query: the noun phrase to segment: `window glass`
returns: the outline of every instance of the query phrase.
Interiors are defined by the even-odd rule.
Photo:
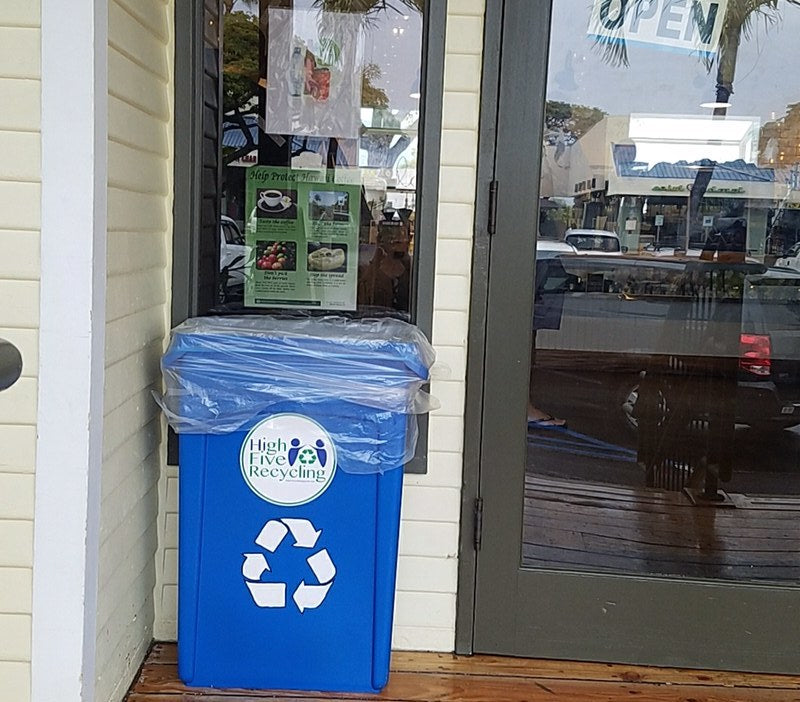
[[[223,100],[223,178],[219,302],[217,311],[302,310],[411,317],[416,230],[418,135],[420,115],[423,0],[396,0],[390,3],[376,0],[228,0],[224,3]]]
[[[528,415],[522,563],[524,567],[795,584],[800,570],[800,222],[800,87],[791,69],[800,59],[800,3],[792,1],[702,0],[553,0],[542,152]]]

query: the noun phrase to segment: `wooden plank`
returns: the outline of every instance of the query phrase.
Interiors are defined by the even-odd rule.
[[[655,543],[644,540],[647,535],[638,535],[635,529],[629,530],[628,534],[615,535],[584,532],[578,529],[559,528],[535,529],[526,524],[523,531],[523,543],[550,545],[559,545],[565,548],[583,548],[594,553],[640,557],[646,554],[656,554],[658,558],[666,561],[708,563],[712,562],[733,565],[800,567],[800,542],[795,543],[793,548],[788,547],[781,550],[737,549],[727,548],[725,540],[714,538],[714,534],[694,534],[695,540],[691,539],[692,534],[686,534],[690,538],[684,543],[675,544]],[[765,540],[759,543],[767,544]]]
[[[628,522],[616,522],[609,520],[584,518],[576,519],[574,515],[567,516],[563,513],[549,515],[540,510],[528,510],[524,515],[524,526],[543,530],[548,528],[577,530],[583,533],[613,536],[635,540],[637,535],[646,536],[649,543],[663,543],[667,545],[678,545],[686,540],[692,540],[695,535],[682,523],[661,522],[646,529]],[[765,531],[746,528],[741,528],[716,535],[729,550],[798,551],[800,546],[800,532],[796,528]]]
[[[666,508],[678,508],[691,507],[698,510],[682,492],[663,493],[649,490],[636,490],[576,482],[565,482],[561,484],[526,480],[526,494],[539,496],[543,498],[556,500],[567,499],[617,504],[618,503],[628,503],[633,505],[656,504]],[[744,513],[752,510],[763,511],[780,511],[799,508],[796,500],[783,497],[770,498],[761,496],[757,497],[742,495],[735,495],[741,505],[737,510]],[[711,505],[708,509],[716,509]]]
[[[147,656],[144,664],[145,666],[166,664],[177,665],[177,644],[173,642],[154,642]]]
[[[531,659],[487,655],[461,656],[449,653],[393,651],[391,662],[391,672],[417,673],[421,675],[434,675],[442,673],[468,675],[539,678],[544,680],[555,679],[613,682],[754,688],[800,690],[800,675],[782,675],[736,672],[727,672],[629,665]],[[174,642],[155,643],[144,666],[171,665],[176,676],[177,646]]]
[[[573,494],[579,493],[588,496],[608,496],[614,499],[638,501],[658,501],[673,504],[689,504],[688,499],[680,492],[661,490],[653,488],[637,488],[597,483],[589,483],[578,480],[571,480],[555,479],[526,472],[525,485],[538,491]]]
[[[634,524],[649,524],[660,532],[665,530],[685,534],[690,532],[690,525],[703,522],[725,527],[721,533],[732,534],[757,539],[789,539],[795,541],[800,539],[800,521],[795,514],[792,519],[774,520],[770,519],[763,523],[754,522],[750,520],[720,520],[714,512],[700,507],[698,511],[686,510],[677,510],[673,513],[641,512],[637,513],[600,507],[572,506],[529,497],[525,502],[525,518],[532,520],[548,520],[563,521],[572,525],[580,523],[601,526],[616,526],[624,528]]]
[[[746,524],[752,527],[772,528],[773,522],[784,522],[790,525],[797,524],[796,511],[780,510],[754,510],[735,508],[720,508],[708,506],[695,506],[688,504],[684,506],[651,504],[622,501],[614,502],[565,494],[545,496],[529,491],[525,496],[526,504],[536,501],[547,505],[547,509],[566,509],[593,513],[592,510],[606,510],[608,514],[619,513],[631,514],[642,513],[653,515],[664,515],[668,518],[685,520],[688,516],[705,512],[710,514],[720,524]]]
[[[797,551],[790,548],[781,551],[763,552],[756,550],[734,550],[726,549],[723,541],[715,541],[709,536],[695,534],[697,541],[696,545],[689,542],[673,545],[650,543],[641,539],[634,540],[618,536],[599,535],[586,532],[579,532],[581,541],[587,550],[597,554],[607,553],[611,555],[638,557],[653,555],[664,561],[704,563],[716,563],[734,565],[800,567],[800,557]],[[557,544],[567,548],[576,548],[576,529],[537,529],[526,526],[523,538],[524,543],[547,545]]]
[[[659,575],[676,575],[690,577],[754,581],[758,580],[781,582],[788,580],[795,581],[800,577],[800,568],[790,568],[782,566],[772,567],[768,566],[754,567],[743,565],[709,564],[668,561],[653,556],[636,558],[631,558],[537,545],[523,544],[522,565],[527,568],[533,566],[533,561],[540,561],[548,564],[552,567],[578,570],[603,568],[622,573],[629,573]]]
[[[541,493],[580,495],[587,497],[595,497],[606,496],[610,499],[639,502],[655,502],[682,505],[690,504],[688,499],[681,491],[670,491],[653,488],[639,488],[601,483],[589,483],[578,480],[555,479],[526,472],[525,479],[525,487]],[[753,495],[743,494],[735,496],[741,498],[745,509],[765,509],[769,510],[800,509],[800,497],[793,495]]]
[[[649,515],[645,513],[633,514],[626,512],[620,514],[601,508],[584,508],[577,506],[570,508],[562,506],[557,509],[552,509],[551,503],[528,502],[525,506],[525,520],[536,524],[540,520],[551,520],[574,528],[580,525],[591,525],[595,528],[616,527],[624,529],[638,528],[646,533],[666,531],[684,535],[697,533],[696,525],[701,519],[691,519],[692,514],[682,515],[655,514]],[[800,529],[791,521],[771,522],[772,527],[755,525],[751,523],[722,522],[714,519],[716,533],[733,537],[733,535],[760,540],[776,540],[794,543],[800,540]],[[776,548],[782,548],[785,543]]]
[[[689,506],[664,509],[645,506],[640,509],[630,509],[607,503],[582,504],[578,501],[554,500],[533,495],[526,495],[524,505],[527,514],[544,517],[561,518],[565,516],[572,520],[579,516],[602,523],[614,523],[627,524],[644,519],[662,526],[679,526],[685,530],[686,525],[696,522],[711,523],[725,527],[726,532],[732,529],[748,531],[752,530],[753,535],[770,536],[774,533],[780,532],[788,534],[788,538],[800,538],[800,523],[797,518],[800,512],[784,512],[780,518],[759,519],[757,511],[741,510],[734,508],[715,508]]]
[[[688,669],[567,661],[558,661],[485,655],[461,656],[449,653],[428,653],[395,651],[392,655],[392,671],[416,672],[426,674],[448,672],[464,674],[516,676],[549,679],[567,679],[593,681],[659,683],[694,685],[716,685],[728,687],[758,687],[795,690],[800,688],[800,676],[711,671]]]
[[[177,693],[131,693],[125,698],[125,702],[251,702],[266,699],[262,697],[254,697],[248,694],[236,693],[230,693],[225,691],[215,693],[197,693],[193,692]],[[333,698],[327,692],[322,696],[313,696],[287,697],[273,692],[267,699],[273,702],[324,702]],[[361,696],[354,698],[338,698],[341,699],[372,699]]]
[[[337,693],[272,692],[266,691],[183,689],[174,694],[159,690],[148,693],[137,690],[128,697],[128,702],[172,702],[192,700],[210,702],[253,702],[266,699],[298,702],[336,699],[341,700],[364,700],[371,699],[398,702],[479,702],[496,701],[519,702],[538,702],[560,700],[567,702],[611,702],[635,697],[642,702],[789,702],[800,702],[800,692],[784,689],[703,687],[699,686],[563,680],[550,680],[542,681],[531,678],[471,675],[444,673],[433,675],[396,672],[391,675],[389,683],[380,695]]]

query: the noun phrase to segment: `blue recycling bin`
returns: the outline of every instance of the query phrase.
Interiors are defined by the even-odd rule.
[[[180,439],[178,664],[180,678],[189,686],[377,692],[388,682],[402,486],[402,465],[412,455],[416,436],[416,411],[424,410],[425,396],[421,391],[433,359],[432,349],[415,328],[396,321],[284,320],[243,318],[192,320],[177,329],[162,363],[167,391],[161,402]]]

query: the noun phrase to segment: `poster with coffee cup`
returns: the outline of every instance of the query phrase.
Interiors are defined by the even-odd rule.
[[[246,307],[352,310],[356,309],[358,240],[361,190],[359,173],[337,171],[338,183],[328,177],[326,171],[296,170],[286,168],[250,167],[247,174],[246,209],[248,216],[245,228],[246,243],[251,254],[245,278],[245,303]]]
[[[359,137],[362,80],[363,46],[362,15],[355,13],[328,12],[311,10],[269,8],[266,107],[265,121],[267,133],[355,139]]]

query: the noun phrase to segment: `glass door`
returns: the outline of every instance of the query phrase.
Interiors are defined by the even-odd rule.
[[[800,86],[790,67],[800,64],[800,6],[788,0],[756,3],[739,0],[556,0],[540,3],[506,0],[503,7],[494,170],[497,191],[495,232],[490,239],[480,486],[484,523],[477,565],[474,650],[545,657],[797,673],[800,669],[800,232]]]

